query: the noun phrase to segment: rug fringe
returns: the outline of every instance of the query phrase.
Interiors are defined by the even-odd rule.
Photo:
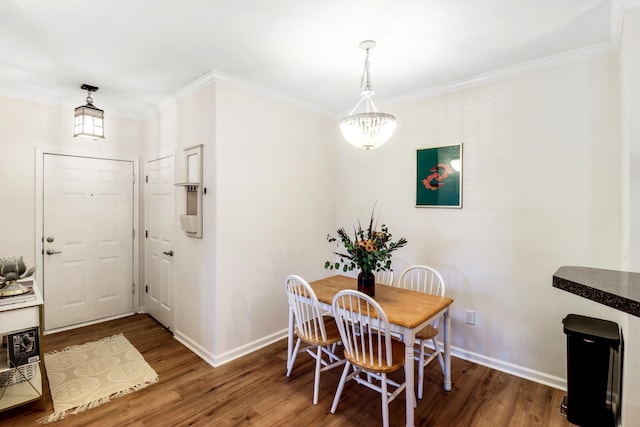
[[[59,350],[52,350],[45,353],[45,357],[48,354],[54,354],[59,353],[66,352],[72,349],[81,347],[88,344],[95,345],[95,343],[98,343],[114,339],[123,336],[123,333],[119,333],[108,337],[104,337],[98,340],[88,343],[76,345],[72,345]]]
[[[36,421],[42,424],[47,424],[64,419],[69,415],[73,414],[77,414],[86,410],[98,407],[109,402],[114,398],[118,398],[131,393],[145,388],[159,381],[159,377],[156,375],[155,377],[144,382],[133,386],[127,389],[114,393],[110,395],[83,405],[63,411],[55,412],[49,416],[43,417]]]

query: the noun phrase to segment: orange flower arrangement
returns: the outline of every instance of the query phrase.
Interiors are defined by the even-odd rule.
[[[325,261],[325,268],[333,270],[342,269],[344,272],[351,271],[357,268],[364,273],[379,271],[391,270],[391,253],[407,244],[407,240],[402,238],[395,242],[392,241],[392,236],[385,224],[381,224],[380,231],[376,230],[372,213],[368,228],[363,229],[358,221],[358,228],[354,227],[354,232],[355,238],[352,240],[343,228],[337,229],[337,234],[343,246],[347,253],[334,252],[339,258],[337,262]],[[331,243],[338,240],[334,237],[327,235],[327,240]]]

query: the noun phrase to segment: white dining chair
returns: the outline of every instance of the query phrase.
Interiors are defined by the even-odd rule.
[[[317,297],[307,282],[299,276],[291,275],[286,278],[285,287],[290,309],[294,312],[295,324],[294,333],[297,339],[293,352],[288,362],[286,377],[290,377],[295,361],[300,350],[305,351],[316,361],[315,370],[313,404],[317,406],[321,371],[329,370],[346,362],[336,354],[336,349],[340,339],[340,335],[333,317],[324,315],[319,304]],[[300,346],[303,341],[307,346],[301,349]]]
[[[384,271],[380,271],[374,272],[375,278],[375,282],[379,284],[383,284],[388,286],[392,286],[393,282],[393,277],[394,275],[392,270],[386,270]]]
[[[416,335],[416,340],[418,367],[418,398],[422,399],[423,395],[424,381],[424,372],[427,365],[437,358],[443,373],[445,373],[444,360],[437,340],[439,317],[435,321],[421,330]],[[420,292],[443,297],[445,294],[445,283],[443,278],[439,272],[431,267],[423,265],[415,265],[409,267],[402,272],[395,286]],[[427,345],[430,341],[433,346],[433,350]]]
[[[344,290],[337,293],[333,298],[332,307],[335,319],[344,348],[344,356],[346,361],[331,408],[331,413],[335,414],[344,386],[346,382],[352,380],[380,393],[382,398],[382,410],[383,426],[387,427],[389,423],[389,403],[395,399],[406,387],[406,382],[399,384],[386,376],[404,367],[405,359],[405,347],[403,343],[392,338],[388,319],[386,313],[374,299],[361,292],[354,290]],[[389,392],[389,385],[393,390]]]

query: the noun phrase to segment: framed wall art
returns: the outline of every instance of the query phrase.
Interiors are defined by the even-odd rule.
[[[416,162],[416,207],[462,208],[462,143],[451,145],[417,149]]]
[[[14,367],[36,362],[40,360],[39,341],[39,331],[37,326],[29,329],[9,333],[7,336],[8,353],[9,357],[10,367]]]

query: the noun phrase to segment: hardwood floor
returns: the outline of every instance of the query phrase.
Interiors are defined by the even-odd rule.
[[[300,354],[290,379],[285,376],[286,340],[282,340],[242,358],[214,369],[175,340],[169,332],[148,315],[137,315],[125,318],[51,335],[44,336],[44,351],[51,351],[121,333],[138,349],[159,375],[160,381],[150,387],[113,400],[99,407],[87,410],[50,425],[55,426],[280,426],[296,425],[307,426],[381,426],[381,403],[379,394],[352,382],[346,385],[336,415],[329,412],[341,368],[322,373],[318,406],[313,406],[313,365],[311,356]],[[442,376],[436,363],[428,367],[424,399],[418,402],[415,421],[417,426],[572,426],[558,411],[564,392],[459,359],[453,358],[452,365],[453,390],[446,392],[442,390]],[[54,410],[49,400],[42,411],[36,403],[0,413],[0,426],[37,426],[37,420]],[[403,393],[390,406],[391,426],[405,426]]]

